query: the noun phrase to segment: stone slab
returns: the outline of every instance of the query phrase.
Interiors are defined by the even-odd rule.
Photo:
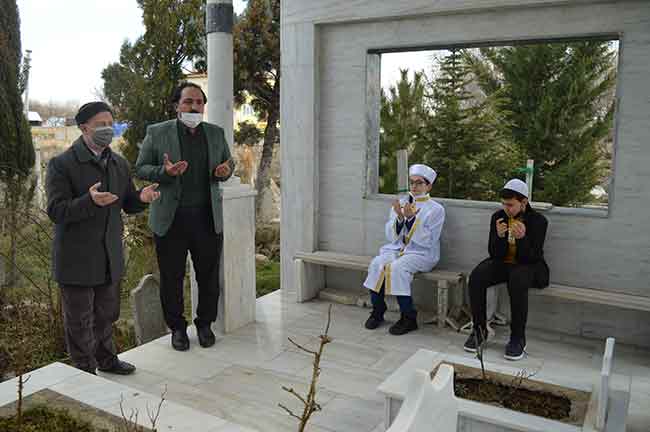
[[[136,288],[131,291],[131,306],[133,314],[136,340],[139,345],[152,341],[168,333],[169,331],[165,323],[160,298],[160,286],[158,278],[151,274],[148,274],[143,277]]]

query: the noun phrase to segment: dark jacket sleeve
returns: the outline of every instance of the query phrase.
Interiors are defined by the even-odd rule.
[[[63,161],[59,158],[54,157],[48,164],[46,182],[46,191],[48,200],[47,207],[47,214],[52,221],[57,224],[65,224],[78,222],[94,216],[97,208],[88,192],[75,198],[69,178],[66,174]]]
[[[498,259],[502,260],[505,256],[507,251],[507,237],[504,236],[503,238],[498,237],[496,229],[496,223],[497,219],[502,217],[501,212],[500,211],[493,213],[490,223],[488,250],[491,259]]]
[[[130,176],[130,170],[127,164],[126,168],[127,174],[129,178],[127,182],[127,189],[124,198],[122,207],[125,213],[130,214],[137,213],[143,211],[148,205],[140,200],[140,196],[141,190],[136,190],[133,180]]]
[[[534,264],[540,262],[543,258],[543,248],[548,225],[547,219],[541,214],[535,213],[527,220],[526,227],[526,235],[520,239],[516,240],[517,246],[517,254],[516,258],[518,263],[525,264]]]

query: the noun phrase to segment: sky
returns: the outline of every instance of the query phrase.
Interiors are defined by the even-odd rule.
[[[424,71],[427,77],[431,77],[432,67],[433,51],[410,51],[412,52],[386,53],[381,55],[381,86],[385,91],[392,85],[399,81],[400,75],[400,69],[409,69],[408,77],[412,81],[414,72]]]
[[[103,87],[101,72],[108,64],[119,61],[120,47],[126,39],[133,41],[144,33],[141,12],[135,0],[67,0],[63,1],[45,0],[17,0],[21,23],[21,38],[23,51],[32,49],[32,58],[29,87],[29,99],[44,102],[52,101],[64,103],[70,101],[80,104],[96,99],[95,90]],[[243,0],[233,0],[234,10],[239,14],[244,8],[245,4]]]
[[[29,89],[30,100],[37,100],[44,103],[49,101],[80,104],[96,99],[96,90],[103,88],[101,72],[108,64],[119,61],[120,48],[125,39],[132,41],[145,32],[136,0],[67,0],[63,1],[45,0],[17,0],[21,22],[22,50],[32,49],[32,64]],[[431,77],[433,51],[382,54],[381,64],[381,85],[385,90],[399,80],[399,68],[408,68],[410,72],[424,70],[427,76]],[[233,0],[234,11],[241,13],[245,6],[244,0]]]

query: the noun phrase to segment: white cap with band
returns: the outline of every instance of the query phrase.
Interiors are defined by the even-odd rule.
[[[529,197],[529,193],[528,188],[526,183],[519,179],[512,179],[507,182],[503,188],[509,190],[516,192],[522,195],[527,198]]]
[[[438,174],[431,168],[425,165],[421,164],[413,164],[409,169],[409,176],[419,176],[425,178],[429,183],[433,184]]]

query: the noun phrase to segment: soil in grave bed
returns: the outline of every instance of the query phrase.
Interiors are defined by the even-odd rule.
[[[80,432],[110,432],[106,429],[98,429],[89,423],[74,417],[64,410],[51,409],[44,406],[39,406],[26,410],[23,414],[20,426],[16,417],[0,417],[0,430],[4,432],[22,432],[26,431],[33,432],[67,432],[71,431]]]
[[[454,368],[454,392],[457,397],[483,403],[574,425],[583,425],[591,393],[542,382],[535,381],[534,377],[524,378],[488,371],[484,380],[480,369],[457,364],[450,363]],[[530,372],[521,371],[524,377]],[[438,367],[431,373],[433,377]]]

